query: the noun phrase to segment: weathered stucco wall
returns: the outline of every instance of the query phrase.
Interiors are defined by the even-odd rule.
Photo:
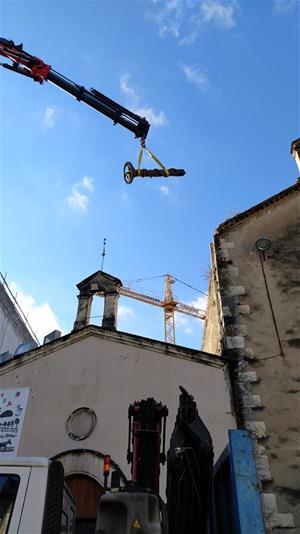
[[[294,525],[290,514],[293,513],[296,526],[300,531],[300,364],[299,352],[300,344],[299,330],[300,324],[300,284],[299,277],[300,251],[299,192],[295,189],[286,196],[233,225],[222,225],[214,240],[217,276],[212,281],[212,293],[218,293],[216,279],[220,280],[221,314],[209,328],[218,332],[224,322],[225,328],[223,339],[223,354],[231,355],[235,360],[234,382],[235,404],[240,427],[251,429],[257,438],[256,458],[263,489],[262,499],[268,526],[278,533]],[[260,254],[255,247],[255,241],[262,236],[267,236],[271,241],[272,247],[264,254]],[[204,338],[203,349],[208,350],[208,341]]]
[[[222,361],[214,362],[213,358],[203,353],[141,338],[90,326],[25,355],[20,362],[12,361],[0,366],[1,388],[30,386],[31,390],[18,453],[25,456],[44,456],[51,457],[67,450],[82,448],[110,454],[126,475],[130,477],[126,456],[128,428],[128,406],[135,400],[151,397],[167,405],[169,412],[167,423],[167,445],[172,432],[178,407],[179,393],[178,384],[182,385],[195,397],[201,417],[212,434],[217,457],[228,442],[227,430],[235,427],[235,420],[231,413],[230,397],[226,376],[226,366]],[[97,414],[97,424],[93,433],[81,442],[71,440],[66,431],[66,422],[71,412],[79,407],[88,407]]]

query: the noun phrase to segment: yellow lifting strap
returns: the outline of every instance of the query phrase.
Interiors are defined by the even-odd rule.
[[[138,174],[140,177],[140,167],[142,159],[143,154],[143,150],[145,149],[150,157],[162,168],[165,173],[166,176],[169,176],[169,172],[167,168],[161,163],[159,159],[155,157],[153,153],[144,145],[142,145],[139,153],[138,160]]]

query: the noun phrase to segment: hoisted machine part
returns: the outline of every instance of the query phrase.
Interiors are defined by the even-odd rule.
[[[171,176],[177,177],[185,175],[185,169],[177,169],[173,168],[165,169],[142,169],[134,168],[131,162],[126,162],[124,166],[124,179],[127,184],[131,184],[135,178],[140,177],[138,178],[143,178],[147,177],[151,178],[156,177],[163,177],[167,178]]]
[[[130,162],[126,163],[124,169],[124,178],[126,183],[130,184],[136,176],[143,177],[162,176],[166,177],[171,176],[182,176],[186,173],[181,169],[166,169],[159,161],[145,146],[145,141],[150,127],[149,123],[145,117],[141,117],[115,102],[94,88],[88,89],[81,85],[75,83],[66,77],[56,71],[49,65],[45,63],[39,58],[28,53],[23,50],[23,44],[17,45],[11,40],[0,38],[0,55],[11,61],[13,64],[0,63],[0,66],[30,78],[42,85],[47,80],[75,97],[78,101],[82,101],[99,112],[103,114],[112,120],[114,124],[119,124],[126,128],[135,134],[135,137],[141,139],[141,151],[145,148],[151,156],[159,165],[161,169],[148,170],[144,169],[140,170],[140,160],[136,170]]]

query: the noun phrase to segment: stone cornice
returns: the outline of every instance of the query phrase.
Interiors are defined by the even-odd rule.
[[[184,347],[169,344],[159,341],[119,331],[113,331],[92,325],[90,325],[78,330],[26,353],[17,359],[13,358],[0,365],[0,376],[6,373],[44,357],[90,337],[95,337],[107,341],[132,346],[153,352],[161,353],[163,355],[171,356],[192,361],[206,365],[221,368],[228,362],[227,358]]]

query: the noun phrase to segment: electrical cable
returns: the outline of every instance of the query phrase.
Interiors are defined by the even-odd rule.
[[[174,276],[172,276],[173,279],[177,281],[190,288],[200,293],[201,294],[202,294],[207,297],[208,295],[208,294],[188,284],[180,280]]]
[[[138,280],[133,280],[125,281],[126,285],[132,284],[137,282],[137,283],[142,281],[155,279],[160,278],[162,278],[166,275],[157,275],[157,276],[142,278],[136,279]]]
[[[188,287],[201,294],[207,297],[208,297],[208,294],[186,283],[172,275],[170,277]],[[143,281],[155,279],[159,278],[163,278],[167,275],[165,274],[163,275],[159,275],[151,277],[144,278],[140,278],[136,280],[131,281],[127,281],[126,284],[137,283]]]

